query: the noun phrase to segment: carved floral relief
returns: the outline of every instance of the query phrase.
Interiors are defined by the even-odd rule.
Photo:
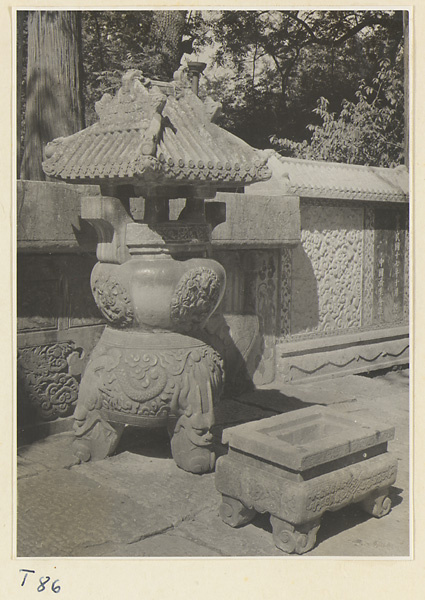
[[[121,284],[111,275],[106,276],[102,274],[95,277],[92,283],[92,292],[98,307],[106,319],[113,324],[120,327],[126,327],[132,323],[134,316],[132,305],[128,294]]]
[[[202,325],[213,311],[219,301],[221,290],[221,286],[220,281],[216,273],[211,269],[204,267],[199,267],[189,271],[183,275],[177,285],[172,298],[170,311],[172,322],[182,330],[188,330]]]
[[[79,381],[79,376],[81,372],[84,352],[82,348],[78,347],[72,342],[62,342],[57,344],[28,347],[18,350],[18,374],[20,381],[20,393],[24,395],[26,400],[35,408],[39,416],[46,421],[72,414],[77,400]]]

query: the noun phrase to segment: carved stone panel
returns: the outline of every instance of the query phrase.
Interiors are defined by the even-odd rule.
[[[280,312],[280,335],[284,338],[288,338],[291,333],[291,320],[292,286],[292,250],[289,248],[282,248],[281,253],[281,283]]]
[[[220,312],[227,314],[244,314],[245,310],[245,274],[242,261],[243,252],[238,250],[225,250],[220,251],[214,251],[214,258],[223,265],[226,271],[226,286],[224,295],[219,308]]]
[[[338,203],[322,204],[318,201],[303,201],[301,212],[302,233],[301,237],[302,243],[294,249],[292,265],[292,292],[291,325],[292,335],[328,334],[359,328],[361,324],[363,235],[363,210],[362,206],[339,205]]]
[[[20,426],[71,415],[74,409],[78,392],[80,374],[85,362],[87,353],[91,350],[98,338],[103,320],[91,293],[89,280],[91,270],[96,260],[94,255],[56,254],[49,255],[35,254],[19,254],[18,260],[18,413]]]
[[[258,365],[252,381],[257,385],[269,383],[275,378],[275,355],[278,301],[278,270],[279,264],[278,251],[250,251],[245,253],[245,271],[247,275],[248,285],[246,299],[246,311],[257,315],[259,320],[260,332],[263,342],[257,359]]]
[[[375,274],[373,296],[373,325],[402,323],[404,319],[404,315],[405,255],[405,213],[403,209],[375,208],[375,235],[374,268]]]
[[[60,343],[24,348],[18,351],[18,403],[20,410],[21,421],[29,420],[29,411],[24,409],[26,405],[33,409],[37,416],[45,420],[50,420],[72,414],[77,400],[79,380],[82,368],[83,349],[77,346],[72,342],[62,342]]]
[[[72,328],[84,327],[92,325],[98,325],[105,322],[100,312],[95,303],[90,286],[90,274],[96,260],[93,254],[88,256],[68,257],[62,259],[62,263],[67,275],[67,287],[68,309],[69,327]]]

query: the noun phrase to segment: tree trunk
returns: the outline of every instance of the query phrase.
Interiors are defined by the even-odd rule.
[[[175,10],[158,10],[154,12],[151,29],[151,35],[154,47],[158,53],[158,73],[160,77],[170,81],[174,73],[179,67],[182,54],[182,37],[184,32],[186,15],[187,11]]]
[[[24,80],[24,64],[26,52],[26,43],[24,33],[24,29],[27,17],[26,11],[17,11],[17,37],[16,80],[17,88],[16,92],[17,104],[16,114],[17,124],[17,176],[19,179],[22,156],[22,128],[23,108],[22,103],[24,91],[23,78]]]
[[[409,119],[410,115],[409,108],[409,35],[409,11],[403,11],[403,24],[404,46],[404,155],[405,153],[404,162],[407,168],[409,168]]]
[[[41,180],[45,179],[41,164],[45,145],[54,138],[71,135],[84,127],[84,116],[81,85],[81,19],[78,11],[30,11],[28,18],[28,49],[24,151],[21,169],[22,179]]]

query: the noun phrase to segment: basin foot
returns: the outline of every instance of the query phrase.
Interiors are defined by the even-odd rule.
[[[202,414],[196,414],[189,417],[183,415],[177,421],[174,430],[169,426],[168,430],[171,438],[171,450],[174,461],[181,468],[192,473],[199,474],[205,473],[213,470],[215,465],[216,457],[212,442],[212,435],[209,430],[209,427],[203,423],[204,419]]]
[[[238,500],[223,494],[222,497],[222,502],[219,508],[219,515],[223,521],[232,527],[238,527],[249,523],[256,516],[256,510],[248,508]]]
[[[102,460],[114,452],[120,440],[125,425],[116,423],[110,424],[101,417],[91,414],[93,421],[90,427],[87,422],[80,423],[75,420],[74,429],[76,433],[76,438],[73,444],[73,450],[74,454],[81,462],[85,462],[89,460]],[[85,432],[79,434],[79,429]]]
[[[273,537],[276,547],[287,553],[293,553],[302,554],[307,552],[312,549],[315,543],[317,532],[320,526],[320,520],[313,521],[295,526],[288,522],[271,515],[270,520],[272,527]]]
[[[390,489],[386,488],[386,489],[377,490],[372,494],[370,495],[360,503],[361,508],[366,512],[371,515],[377,518],[381,518],[389,513],[391,509],[391,500],[388,495]]]

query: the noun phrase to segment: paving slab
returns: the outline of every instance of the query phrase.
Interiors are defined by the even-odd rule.
[[[208,473],[201,476],[186,472],[179,468],[171,458],[160,458],[124,452],[118,455],[96,462],[91,462],[76,466],[72,469],[73,473],[77,473],[99,484],[105,492],[118,493],[123,496],[130,499],[145,511],[165,516],[169,524],[175,525],[189,516],[206,507],[214,507],[214,502],[212,497],[215,491],[214,473]]]
[[[130,543],[173,527],[173,519],[151,505],[139,504],[127,497],[80,474],[66,470],[56,470],[23,479],[18,482],[18,507],[17,556],[85,556],[85,549],[101,545],[106,542],[123,543]]]
[[[135,543],[112,546],[108,549],[104,548],[105,552],[104,554],[97,553],[96,556],[122,557],[213,557],[224,556],[220,551],[209,547],[203,543],[199,543],[193,539],[181,537],[173,531],[156,536],[150,537]]]
[[[288,558],[273,543],[268,514],[258,515],[253,522],[236,530],[223,523],[218,514],[220,495],[215,489],[214,474],[194,475],[178,469],[171,456],[168,436],[163,430],[145,431],[127,428],[115,455],[103,461],[76,464],[71,450],[72,434],[62,433],[20,448],[18,454],[18,556],[108,556],[119,557],[180,556],[195,557],[266,556]],[[299,559],[318,556],[409,556],[409,414],[408,377],[401,371],[376,377],[347,376],[333,381],[334,392],[339,385],[349,396],[355,394],[357,400],[329,404],[328,409],[359,416],[367,409],[384,424],[396,426],[395,439],[389,443],[389,450],[397,457],[399,467],[397,479],[390,492],[393,502],[392,512],[381,519],[374,519],[353,505],[332,513],[324,513],[315,548]],[[244,404],[240,398],[221,402],[214,433],[219,439],[224,428],[248,421],[255,420],[309,405],[294,397],[284,405],[278,389],[280,405]]]
[[[390,390],[393,396],[400,392],[408,392],[409,386],[409,369],[388,372],[381,376],[368,376],[350,375],[342,377],[337,377],[312,383],[299,383],[289,384],[281,382],[277,379],[272,383],[258,387],[256,391],[244,393],[236,399],[240,402],[277,412],[285,412],[315,404],[330,406],[351,404],[359,400],[368,400],[373,402],[375,395],[382,395]]]
[[[74,439],[74,435],[70,432],[66,432],[50,436],[44,439],[37,440],[36,442],[19,447],[17,454],[18,479],[25,477],[31,476],[51,470],[69,468],[79,462],[72,452],[72,443]]]

